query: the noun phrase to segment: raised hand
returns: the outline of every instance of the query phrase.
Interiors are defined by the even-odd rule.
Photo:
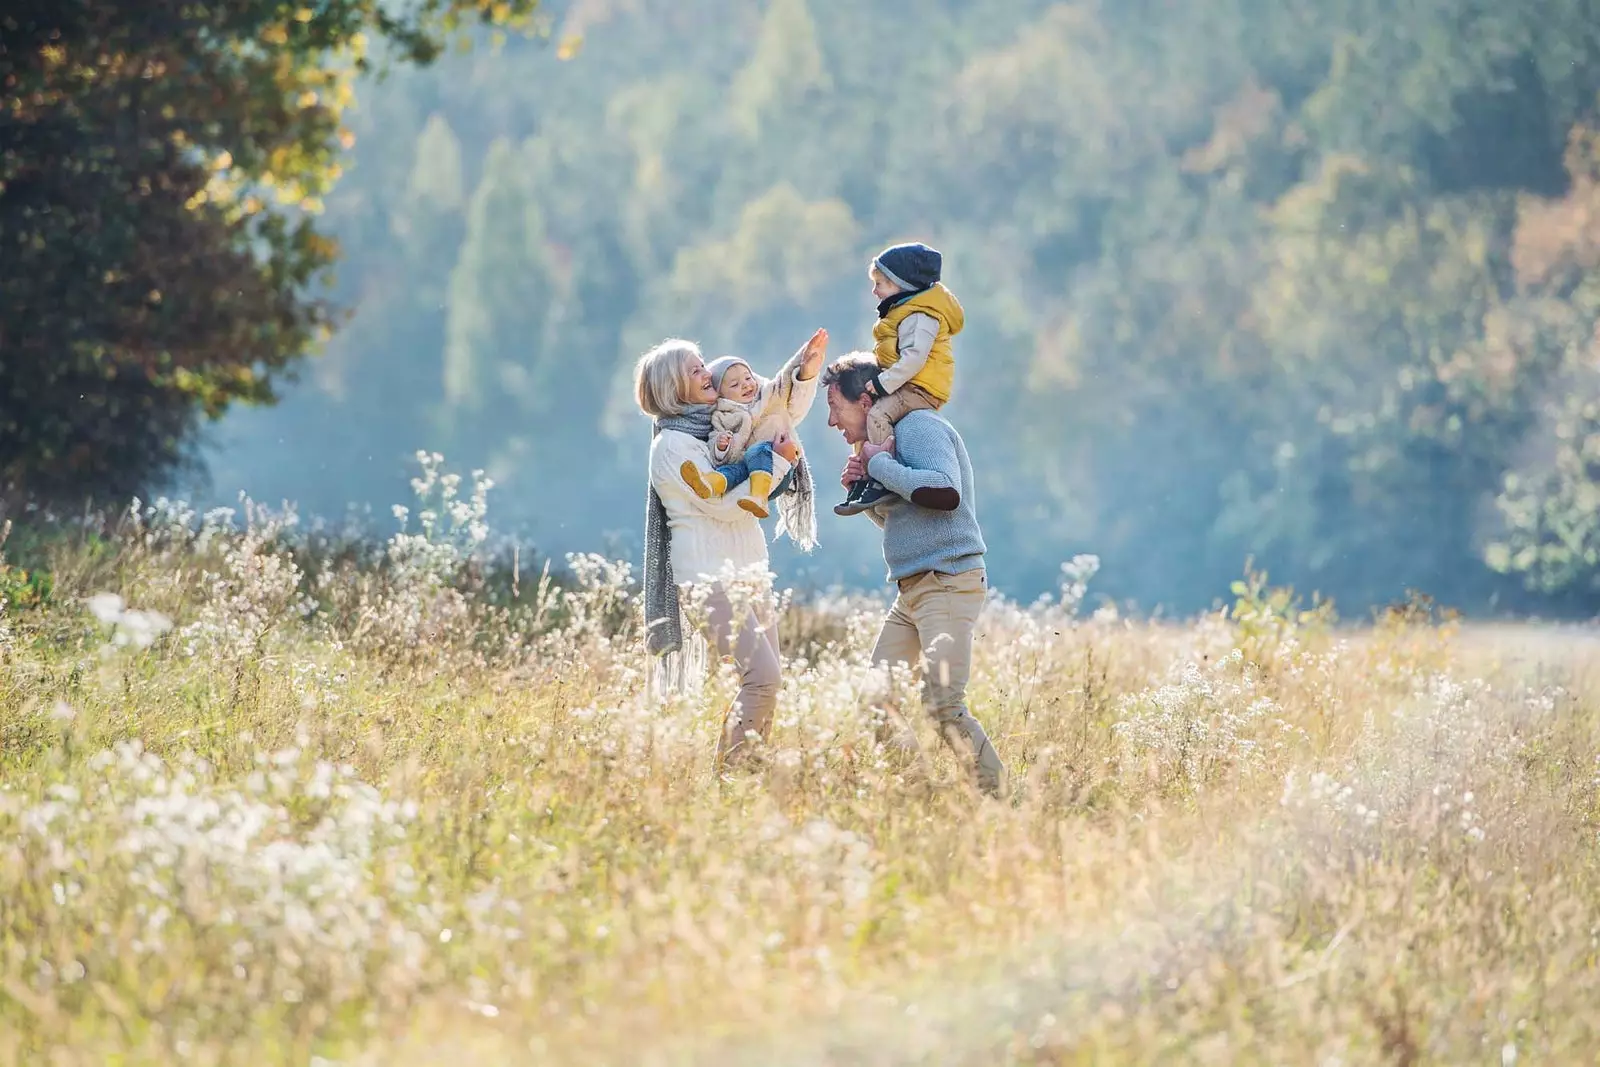
[[[806,344],[798,377],[807,380],[814,378],[821,370],[826,353],[829,336],[826,329],[818,328]]]

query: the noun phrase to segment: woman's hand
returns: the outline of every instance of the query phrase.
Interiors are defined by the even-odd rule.
[[[788,431],[781,431],[772,442],[773,450],[776,454],[781,456],[792,465],[797,462],[800,452],[798,443]]]
[[[731,447],[733,437],[731,433],[723,432],[717,438],[715,446],[718,451],[726,453]]]
[[[827,348],[829,337],[826,329],[819,328],[807,343],[797,377],[801,380],[812,380],[821,371]]]

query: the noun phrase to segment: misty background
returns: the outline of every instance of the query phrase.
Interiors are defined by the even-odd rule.
[[[1252,558],[1278,582],[1333,596],[1347,618],[1420,589],[1470,611],[1592,615],[1600,605],[1600,346],[1596,4],[1566,0],[1384,4],[1362,0],[1132,0],[1101,6],[1011,0],[894,5],[838,0],[582,0],[541,6],[549,37],[482,42],[473,52],[363,80],[347,122],[356,136],[320,224],[343,248],[333,295],[350,317],[272,407],[235,407],[205,434],[206,478],[180,487],[204,502],[296,500],[303,514],[340,515],[354,502],[387,529],[389,505],[408,502],[416,449],[442,451],[450,468],[491,472],[490,522],[553,555],[579,550],[639,558],[649,427],[628,399],[631,364],[651,342],[680,335],[771,372],[819,325],[830,329],[832,356],[870,345],[869,256],[889,242],[921,238],[945,252],[945,280],[967,308],[951,416],[972,451],[994,586],[1023,600],[1056,587],[1061,562],[1086,551],[1103,560],[1095,592],[1180,614],[1209,607]],[[807,557],[775,545],[779,577],[798,586],[882,583],[877,529],[829,514],[845,452],[820,400],[800,432],[822,486],[819,550]]]

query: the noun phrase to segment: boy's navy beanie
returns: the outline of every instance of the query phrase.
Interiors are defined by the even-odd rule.
[[[940,252],[920,242],[893,245],[880,253],[872,264],[901,289],[909,291],[919,291],[928,288],[941,280],[942,256]]]

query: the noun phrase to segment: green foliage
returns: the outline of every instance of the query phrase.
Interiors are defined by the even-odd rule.
[[[511,144],[499,141],[491,150],[483,179],[471,201],[461,256],[452,275],[444,357],[444,397],[450,408],[465,417],[477,417],[493,397],[509,395],[535,407],[549,405],[556,399],[541,344],[541,332],[555,326],[545,261],[545,233],[539,210],[528,194],[524,168]]]
[[[1600,215],[1600,134],[1587,124],[1572,129],[1564,160],[1570,182],[1565,197],[1520,202],[1511,258],[1517,274],[1517,299],[1493,326],[1488,339],[1494,351],[1533,354],[1550,368],[1545,389],[1530,398],[1535,425],[1503,482],[1498,502],[1505,530],[1488,548],[1486,559],[1493,569],[1522,576],[1528,586],[1542,593],[1587,604],[1600,597],[1600,273]]]
[[[735,126],[748,137],[759,140],[762,127],[808,93],[827,91],[829,79],[818,43],[816,29],[805,0],[773,0],[764,16],[754,52],[730,85],[729,101]]]
[[[0,552],[0,612],[9,609],[41,607],[49,603],[54,587],[54,576],[50,571],[43,569],[30,570],[7,561],[4,554]],[[10,538],[13,528],[12,522],[8,519],[0,528],[0,549],[4,548]]]
[[[8,609],[40,607],[49,603],[54,585],[53,575],[47,571],[30,571],[0,562],[0,602]]]
[[[617,530],[636,538],[643,422],[626,402],[626,373],[642,347],[673,333],[774,366],[819,323],[842,350],[866,344],[872,311],[861,273],[867,255],[893,239],[925,237],[947,252],[947,277],[968,311],[951,416],[964,427],[983,486],[983,515],[996,584],[1023,595],[1052,586],[1061,558],[1095,551],[1107,594],[1184,611],[1211,606],[1249,556],[1289,582],[1368,608],[1423,587],[1465,606],[1591,612],[1600,606],[1600,360],[1600,181],[1593,130],[1600,124],[1600,13],[1594,0],[1426,0],[1393,10],[1372,0],[1204,0],[1195,4],[935,3],[909,33],[905,9],[832,0],[777,0],[759,5],[646,0],[564,8],[554,32],[586,41],[581,55],[517,41],[361,85],[361,107],[322,124],[323,145],[343,121],[359,139],[351,173],[326,194],[326,223],[345,251],[335,298],[357,310],[305,387],[270,417],[240,421],[242,444],[216,464],[217,486],[326,511],[390,499],[415,448],[436,449],[493,472],[516,518],[551,548],[590,549]],[[824,512],[816,581],[877,579],[876,545]],[[293,70],[346,84],[361,65],[324,34],[325,51],[298,50]],[[817,418],[802,434],[820,470],[842,459],[843,449]],[[200,343],[196,359],[231,360],[277,342]],[[140,418],[141,433],[184,442],[196,420]],[[442,43],[448,5],[438,0],[418,15]],[[461,4],[462,13],[498,17],[496,4]],[[252,371],[253,400],[278,371]],[[405,45],[396,55],[428,59],[437,48]]]
[[[1443,607],[1431,596],[1416,590],[1407,590],[1404,598],[1385,606],[1376,613],[1377,628],[1380,632],[1401,633],[1419,630],[1438,631],[1452,635],[1459,627],[1460,614],[1456,609]]]
[[[1313,594],[1311,607],[1305,608],[1291,586],[1268,586],[1268,573],[1255,569],[1251,561],[1246,561],[1244,579],[1232,581],[1230,588],[1236,599],[1226,613],[1240,639],[1240,647],[1247,657],[1258,663],[1271,661],[1284,641],[1300,633],[1321,633],[1338,619],[1332,601],[1325,600],[1318,594]]]
[[[8,4],[0,24],[0,345],[0,486],[43,497],[131,493],[187,457],[198,424],[238,402],[267,402],[275,384],[337,321],[322,284],[337,247],[313,225],[350,139],[341,122],[357,73],[367,68],[368,37],[386,38],[398,60],[426,62],[474,22],[526,22],[533,0],[423,0],[400,9],[374,0],[332,0],[302,5],[276,0],[96,2]]]

